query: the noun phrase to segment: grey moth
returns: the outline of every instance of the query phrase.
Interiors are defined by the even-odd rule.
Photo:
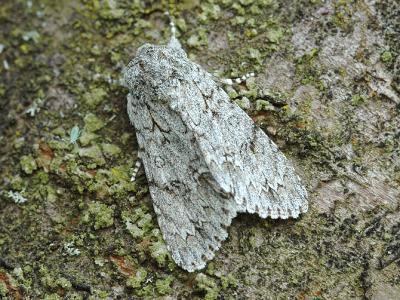
[[[130,121],[134,125],[139,146],[139,158],[143,163],[154,208],[163,237],[174,261],[181,267],[190,272],[204,268],[207,261],[213,258],[222,241],[228,237],[227,228],[238,213],[255,213],[264,218],[269,217],[286,219],[290,217],[296,218],[308,210],[307,193],[292,165],[274,143],[252,120],[243,110],[230,100],[227,94],[211,75],[199,65],[189,60],[176,37],[173,26],[172,37],[167,45],[157,45],[145,44],[138,49],[136,56],[123,71],[124,85],[129,89],[127,108]]]

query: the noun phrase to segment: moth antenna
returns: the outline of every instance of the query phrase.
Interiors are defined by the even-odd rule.
[[[244,82],[248,79],[255,76],[255,73],[251,72],[252,73],[248,73],[240,77],[236,78],[224,78],[219,80],[224,84],[231,85],[236,84],[240,84]]]
[[[165,11],[165,15],[167,15],[169,19],[169,23],[171,30],[171,36],[170,40],[168,44],[169,47],[174,48],[182,49],[181,45],[179,41],[176,37],[176,27],[174,22],[168,10],[166,13]]]
[[[136,179],[136,177],[140,168],[142,165],[142,163],[140,159],[137,159],[135,165],[134,170],[133,170],[131,178],[131,182],[134,182]]]

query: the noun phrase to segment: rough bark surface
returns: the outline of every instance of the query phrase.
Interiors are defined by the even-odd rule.
[[[126,112],[126,90],[99,80],[97,74],[106,74],[116,78],[144,42],[159,44],[169,35],[168,23],[163,13],[167,6],[157,1],[19,1],[3,0],[0,9],[0,299],[139,299],[143,298],[218,299],[400,299],[400,293],[400,151],[399,147],[400,125],[400,31],[400,5],[394,1],[286,1],[258,0],[184,1],[170,6],[171,14],[177,18],[179,38],[191,58],[209,71],[230,78],[256,70],[257,76],[243,85],[229,89],[228,93],[268,134],[298,169],[310,195],[310,211],[299,219],[278,221],[249,215],[238,215],[229,229],[229,236],[211,263],[202,272],[188,273],[176,266],[169,255],[160,233],[150,199],[144,174],[140,173],[135,186],[130,181],[130,173],[137,155],[137,143]]]

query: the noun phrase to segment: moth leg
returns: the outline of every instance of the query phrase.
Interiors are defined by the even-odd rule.
[[[95,80],[102,80],[106,82],[111,85],[121,86],[123,87],[127,87],[125,82],[122,78],[116,79],[111,78],[111,75],[99,74],[98,73],[93,76],[94,81]]]
[[[134,182],[136,179],[136,177],[141,166],[142,166],[142,162],[139,157],[135,162],[135,166],[133,170],[131,178],[131,182]]]
[[[240,83],[244,82],[251,77],[254,77],[255,75],[256,74],[252,72],[250,73],[244,74],[243,76],[231,79],[232,78],[224,78],[219,80],[224,84],[230,85],[237,84],[242,84]]]

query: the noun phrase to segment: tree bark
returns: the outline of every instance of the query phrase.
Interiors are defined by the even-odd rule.
[[[169,5],[155,1],[19,1],[3,0],[0,9],[0,175],[0,299],[11,299],[201,299],[400,299],[400,191],[400,116],[400,4],[396,1],[292,1],[255,0],[185,1]],[[179,39],[191,59],[221,77],[235,77],[253,71],[257,74],[244,84],[226,88],[228,93],[264,130],[295,165],[310,195],[310,210],[298,219],[282,220],[261,219],[252,215],[239,215],[229,229],[229,236],[213,261],[201,272],[189,273],[176,266],[169,255],[161,236],[148,192],[145,174],[140,171],[135,184],[129,181],[137,154],[135,133],[126,113],[126,90],[106,81],[106,76],[118,80],[122,69],[134,56],[136,49],[146,42],[157,44],[165,43],[169,34],[168,21],[164,13],[168,8],[176,20]]]

